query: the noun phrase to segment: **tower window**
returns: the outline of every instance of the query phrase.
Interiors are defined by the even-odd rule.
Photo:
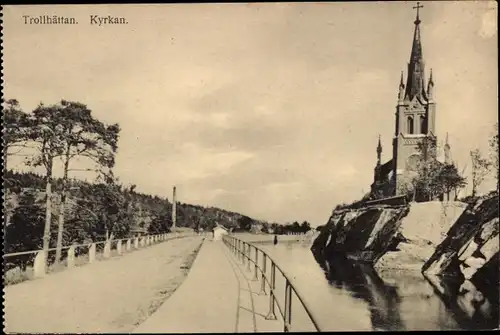
[[[407,119],[407,133],[410,134],[414,134],[414,121],[413,117],[409,116]]]
[[[427,120],[426,116],[420,116],[420,129],[422,134],[427,134]]]

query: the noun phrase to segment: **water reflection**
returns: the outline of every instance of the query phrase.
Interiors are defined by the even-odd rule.
[[[407,330],[400,313],[399,306],[401,299],[398,293],[397,287],[385,284],[372,268],[351,262],[345,259],[338,259],[334,261],[327,262],[317,258],[316,259],[325,272],[326,277],[329,283],[337,288],[347,290],[356,298],[365,300],[368,303],[371,314],[371,321],[374,329],[387,330]]]
[[[446,306],[456,317],[457,321],[463,329],[489,329],[498,328],[499,322],[499,318],[498,291],[492,290],[486,294],[482,292],[471,282],[467,280],[462,282],[458,282],[450,279],[441,278],[434,276],[424,276],[433,287],[437,295],[440,296]]]
[[[313,256],[323,270],[326,278],[332,286],[349,292],[351,296],[364,301],[368,304],[372,326],[374,330],[442,330],[465,329],[490,329],[498,327],[498,302],[498,294],[495,299],[487,297],[470,282],[458,283],[436,278],[427,278],[418,273],[410,273],[389,271],[378,273],[370,266],[357,263],[338,257],[328,262],[317,255]]]

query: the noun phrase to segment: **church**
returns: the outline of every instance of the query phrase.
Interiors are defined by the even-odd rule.
[[[437,143],[436,128],[436,103],[434,99],[434,82],[431,68],[428,81],[425,80],[425,68],[420,31],[419,9],[423,7],[417,2],[417,11],[411,53],[407,71],[406,85],[404,81],[404,73],[401,72],[395,118],[395,130],[392,142],[392,159],[384,163],[381,162],[382,144],[379,136],[377,150],[377,161],[374,171],[374,180],[371,186],[371,198],[382,198],[402,195],[406,195],[411,187],[411,179],[416,175],[421,154],[419,147],[425,146],[425,143]],[[450,146],[448,142],[448,135],[445,142],[444,149],[445,164],[450,164]],[[437,158],[436,146],[430,146],[429,150],[435,151],[428,153]]]

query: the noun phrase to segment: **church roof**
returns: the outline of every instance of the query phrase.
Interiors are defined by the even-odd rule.
[[[393,165],[393,159],[392,159],[380,166],[380,174],[381,176],[385,176],[390,175],[388,174],[392,171]]]

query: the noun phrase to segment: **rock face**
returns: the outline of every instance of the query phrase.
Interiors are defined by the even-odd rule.
[[[432,275],[460,277],[471,282],[479,288],[495,287],[498,291],[499,257],[499,224],[498,193],[483,198],[468,206],[456,223],[448,233],[446,239],[442,242],[424,265],[422,269],[424,273]]]
[[[335,211],[332,215],[320,234],[313,243],[312,250],[315,254],[321,255],[327,259],[329,259],[335,255],[340,255],[347,258],[373,264],[400,238],[397,233],[401,223],[401,219],[409,213],[409,206],[390,206],[378,205],[359,209],[345,210]]]
[[[423,265],[433,254],[436,249],[445,239],[449,230],[465,210],[467,204],[459,202],[446,202],[432,201],[434,202],[416,203],[411,204],[410,211],[401,221],[398,232],[403,238],[392,250],[388,250],[378,261],[375,265],[376,268],[388,268],[421,270]]]

